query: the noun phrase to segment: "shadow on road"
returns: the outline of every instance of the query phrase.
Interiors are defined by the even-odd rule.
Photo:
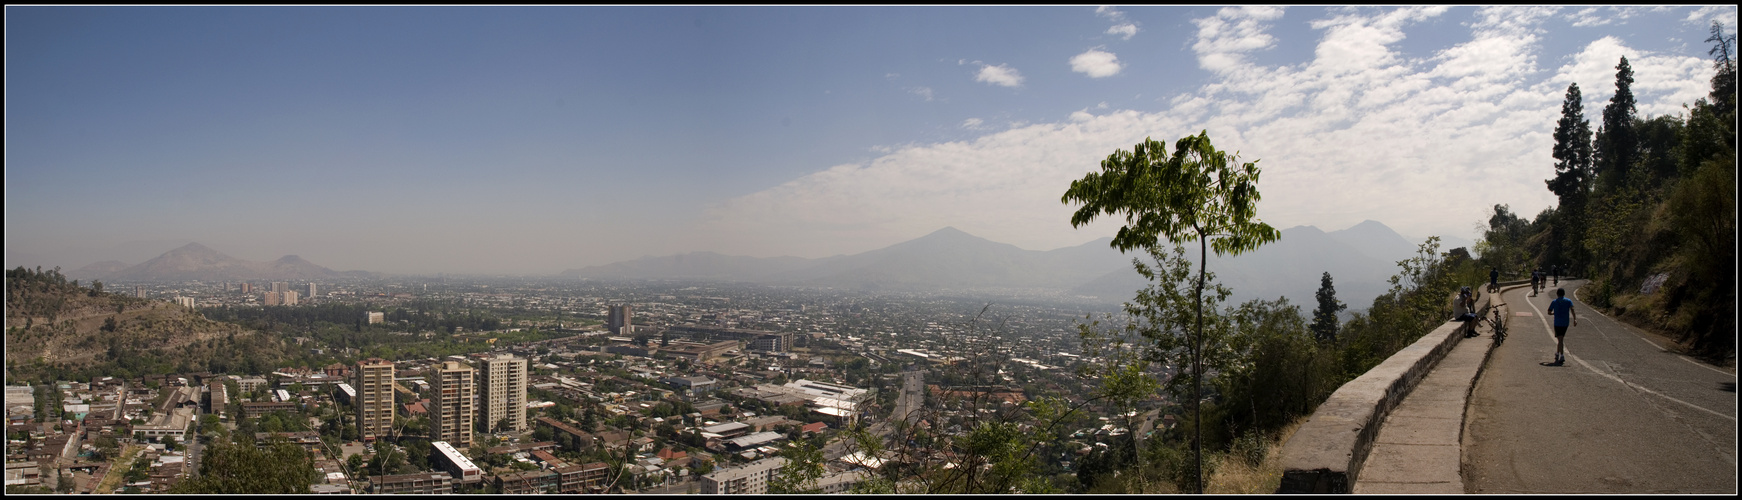
[[[1722,382],[1718,384],[1721,391],[1735,393],[1737,384],[1734,382]]]

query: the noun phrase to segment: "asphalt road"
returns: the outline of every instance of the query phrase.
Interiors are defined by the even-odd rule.
[[[1734,369],[1719,368],[1664,349],[1669,340],[1606,318],[1576,298],[1574,291],[1584,280],[1560,282],[1574,300],[1578,321],[1566,334],[1566,365],[1549,367],[1556,346],[1546,306],[1556,297],[1552,287],[1532,298],[1527,288],[1508,292],[1510,336],[1494,350],[1470,397],[1462,440],[1465,491],[1469,493],[1682,493],[1735,494],[1737,490],[1737,405]]]

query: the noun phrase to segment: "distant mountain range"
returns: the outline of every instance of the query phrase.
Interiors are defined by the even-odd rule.
[[[1033,251],[980,238],[950,227],[907,242],[858,254],[812,259],[793,257],[756,258],[700,252],[632,260],[563,271],[562,277],[607,280],[694,280],[840,287],[872,291],[1012,289],[1050,291],[1114,304],[1129,299],[1147,283],[1131,269],[1130,260],[1140,253],[1122,254],[1109,247],[1110,238],[1048,251]],[[1282,239],[1235,258],[1211,256],[1210,270],[1236,293],[1231,299],[1237,303],[1253,298],[1286,297],[1293,303],[1310,310],[1322,273],[1330,271],[1340,299],[1355,309],[1363,309],[1388,288],[1387,278],[1398,271],[1395,262],[1413,256],[1417,246],[1383,224],[1370,219],[1350,228],[1328,233],[1308,225],[1281,230]],[[1196,262],[1195,245],[1187,251]]]
[[[95,279],[117,281],[181,281],[268,280],[304,280],[330,278],[369,273],[355,271],[342,273],[309,262],[295,255],[288,255],[271,262],[256,262],[243,260],[228,256],[197,243],[190,243],[142,263],[130,266],[120,261],[106,261],[94,263],[69,272],[68,276],[77,279]]]

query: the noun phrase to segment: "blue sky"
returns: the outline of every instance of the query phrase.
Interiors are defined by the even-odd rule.
[[[1568,82],[1580,83],[1588,117],[1597,117],[1613,89],[1613,67],[1622,54],[1633,64],[1640,115],[1675,113],[1709,90],[1708,27],[1714,18],[1735,32],[1736,7],[1506,8],[1149,7],[6,7],[6,263],[76,267],[107,258],[136,263],[191,240],[249,261],[294,254],[331,268],[400,272],[554,273],[568,268],[689,251],[815,257],[877,249],[948,226],[1032,250],[1076,245],[1114,232],[1111,222],[1072,229],[1061,192],[1113,151],[1149,137],[1167,142],[1206,129],[1217,146],[1260,161],[1261,218],[1280,228],[1307,224],[1334,231],[1374,218],[1413,238],[1436,234],[1473,238],[1493,203],[1532,216],[1555,201],[1540,181],[1553,175],[1549,136]]]

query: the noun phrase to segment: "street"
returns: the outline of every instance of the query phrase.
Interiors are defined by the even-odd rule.
[[[1736,401],[1734,369],[1723,369],[1665,350],[1669,340],[1606,318],[1575,297],[1574,290],[1586,281],[1561,281],[1573,302],[1578,321],[1566,334],[1566,364],[1550,366],[1556,346],[1547,305],[1555,298],[1554,286],[1531,298],[1527,288],[1505,292],[1511,316],[1508,340],[1494,350],[1472,392],[1466,415],[1462,450],[1466,493],[1683,493],[1736,494]]]

